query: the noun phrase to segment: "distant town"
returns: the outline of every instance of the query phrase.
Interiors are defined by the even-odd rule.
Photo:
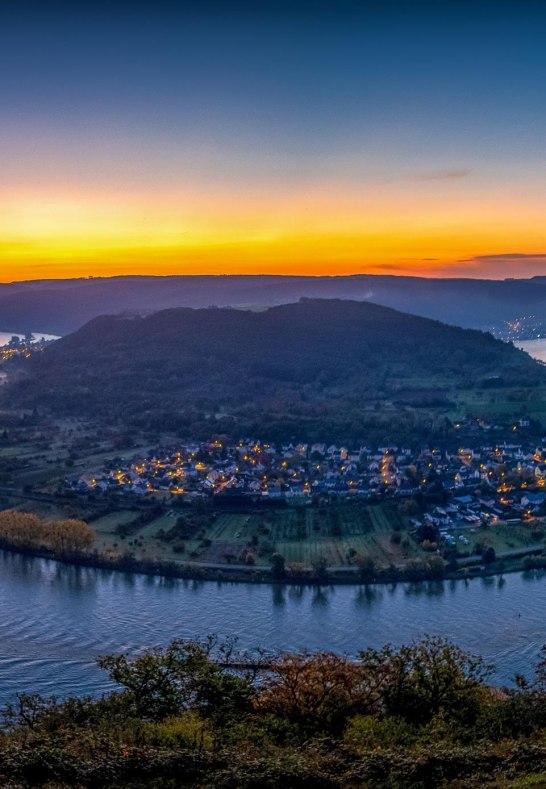
[[[522,341],[542,339],[546,338],[546,322],[543,317],[532,314],[527,315],[523,315],[489,326],[488,329],[494,336],[508,342],[512,341],[517,344],[517,341]]]
[[[35,353],[43,351],[46,345],[49,340],[41,336],[37,338],[30,333],[22,337],[13,334],[10,339],[4,344],[0,341],[0,362],[5,362],[17,358],[22,358],[29,359]]]

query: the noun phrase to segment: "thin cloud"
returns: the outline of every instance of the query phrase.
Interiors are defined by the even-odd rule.
[[[502,254],[481,255],[466,259],[463,259],[457,262],[463,263],[468,262],[496,262],[503,263],[524,260],[539,261],[546,262],[546,253],[500,253]]]
[[[491,276],[495,278],[512,277],[525,277],[541,275],[546,275],[546,253],[526,253],[512,252],[484,255],[479,255],[469,258],[457,260],[457,264],[450,268],[451,272],[457,274],[466,274]]]
[[[434,171],[423,172],[415,174],[411,179],[413,181],[441,181],[462,179],[468,176],[472,172],[468,169],[458,168],[460,169],[449,169]]]

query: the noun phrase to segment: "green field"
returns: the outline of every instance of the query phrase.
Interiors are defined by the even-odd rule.
[[[90,524],[98,534],[103,534],[114,533],[117,526],[119,525],[128,523],[135,518],[136,514],[133,510],[120,510],[108,514],[92,521]]]
[[[486,548],[492,547],[497,554],[525,548],[543,542],[546,532],[538,521],[528,523],[519,523],[509,524],[503,523],[485,528],[476,528],[454,529],[449,531],[457,540],[458,549],[472,552],[477,542]],[[465,536],[469,541],[468,545],[460,544],[459,535]]]
[[[155,519],[148,524],[139,529],[137,533],[139,538],[144,539],[155,539],[158,531],[162,529],[166,531],[172,527],[176,519],[168,514],[165,514]]]
[[[210,545],[204,545],[202,540],[187,540],[187,552],[197,553],[200,561],[223,562],[228,553],[238,558],[246,548],[250,548],[259,563],[267,564],[273,552],[281,552],[288,564],[297,563],[309,566],[322,555],[331,566],[347,565],[351,552],[370,554],[378,564],[385,565],[402,563],[409,558],[423,553],[411,539],[406,546],[392,544],[390,538],[395,528],[401,529],[403,534],[405,525],[395,507],[391,505],[374,505],[351,504],[317,508],[289,507],[276,509],[220,514],[215,521],[205,532],[205,538],[210,541]]]
[[[505,388],[475,389],[459,390],[451,395],[451,399],[457,403],[457,412],[450,415],[455,418],[467,413],[473,416],[491,417],[496,416],[509,416],[524,413],[531,415],[546,424],[546,391],[544,387],[516,389],[503,387]]]
[[[178,514],[171,511],[142,526],[123,539],[116,532],[117,525],[131,523],[138,513],[129,509],[114,512],[90,522],[97,533],[97,545],[98,549],[131,550],[138,557],[219,563],[244,561],[245,551],[251,551],[257,564],[268,565],[273,552],[281,553],[288,564],[301,564],[308,567],[320,557],[325,557],[329,566],[348,565],[355,554],[369,554],[378,565],[402,564],[410,558],[423,555],[422,549],[407,535],[406,525],[394,504],[368,505],[360,503],[349,503],[320,508],[296,507],[261,509],[217,514],[208,525],[200,526],[189,539],[168,541],[160,539],[160,531],[167,532],[176,525]],[[400,530],[403,541],[402,545],[391,542],[391,536],[395,530]],[[183,553],[179,551],[181,541],[184,545]],[[178,552],[172,551],[175,544]]]
[[[295,562],[309,565],[323,554],[331,566],[347,564],[349,551],[353,549],[359,554],[370,553],[380,565],[403,560],[401,548],[390,543],[390,537],[396,525],[402,526],[394,508],[350,506],[341,506],[315,510],[311,509],[278,513],[272,524],[270,538],[278,552],[285,556],[287,562]]]

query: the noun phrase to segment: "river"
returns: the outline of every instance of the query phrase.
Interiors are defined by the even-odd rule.
[[[546,577],[539,574],[517,574],[465,581],[369,586],[306,587],[185,581],[71,566],[41,559],[0,552],[0,703],[12,698],[17,691],[64,695],[91,693],[108,689],[107,676],[92,663],[95,655],[124,650],[132,652],[179,637],[199,638],[213,632],[222,637],[236,635],[244,648],[333,650],[354,654],[362,647],[406,643],[425,632],[447,636],[496,665],[495,682],[508,684],[516,671],[531,676],[540,648],[546,640]]]
[[[515,346],[527,352],[529,355],[538,360],[546,363],[546,338],[541,339],[520,341],[514,341]]]
[[[0,347],[8,344],[14,335],[20,339],[24,339],[24,335],[12,332],[0,332]],[[59,339],[59,337],[55,335],[46,334],[39,332],[35,332],[37,333],[33,333],[34,341],[38,341],[43,339],[47,341]]]

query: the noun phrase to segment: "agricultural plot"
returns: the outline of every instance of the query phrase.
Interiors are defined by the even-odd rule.
[[[239,543],[243,545],[250,540],[258,527],[255,516],[250,514],[238,513],[220,514],[215,522],[207,531],[207,537],[212,540],[218,540],[225,542]]]
[[[156,539],[159,531],[162,530],[167,531],[175,524],[176,519],[172,514],[167,513],[155,519],[149,523],[143,526],[135,532],[135,536],[138,536],[139,539]]]
[[[121,511],[112,512],[90,522],[90,526],[99,534],[115,534],[118,525],[126,524],[133,520],[136,516],[135,511],[129,510],[119,510]]]
[[[66,509],[54,502],[48,503],[32,501],[33,500],[14,498],[9,507],[26,513],[33,513],[46,520],[61,520],[73,514],[66,513]]]
[[[6,446],[0,448],[0,457],[15,457],[19,459],[34,458],[41,454],[40,450],[31,446],[25,445],[21,446]]]
[[[45,485],[55,479],[65,477],[67,473],[67,468],[63,465],[55,466],[42,464],[39,467],[35,465],[27,469],[23,469],[19,470],[13,475],[18,485]]]
[[[267,563],[272,552],[277,551],[283,555],[288,563],[300,563],[308,566],[321,557],[325,557],[330,566],[346,565],[350,560],[350,555],[368,553],[380,564],[398,563],[411,556],[422,554],[420,548],[411,541],[403,548],[392,543],[390,538],[395,529],[404,530],[404,525],[395,508],[388,506],[344,505],[321,508],[293,507],[276,510],[221,514],[212,526],[206,530],[206,545],[201,541],[188,541],[187,548],[198,555],[202,561],[222,561],[227,554],[237,558],[245,548],[251,546],[258,556],[258,562]]]
[[[289,507],[276,509],[259,509],[218,514],[209,525],[203,524],[191,537],[166,541],[161,539],[160,531],[167,532],[177,524],[178,513],[168,512],[143,525],[124,539],[119,536],[116,530],[119,525],[128,524],[139,515],[133,509],[113,512],[92,522],[97,534],[97,547],[102,549],[131,550],[138,558],[154,556],[163,559],[220,563],[245,561],[248,552],[252,553],[257,564],[269,564],[273,552],[280,552],[288,564],[295,563],[309,566],[324,556],[329,566],[348,565],[355,555],[367,554],[379,565],[401,564],[409,558],[423,554],[422,550],[407,534],[404,521],[393,504],[368,505],[356,502],[321,508],[301,507]],[[397,544],[390,539],[396,530],[405,539]]]
[[[481,528],[455,530],[451,532],[456,539],[459,550],[474,551],[476,545],[480,545],[485,548],[492,547],[496,553],[503,553],[523,548],[543,542],[546,534],[541,524],[535,521],[528,524],[499,524],[485,529]],[[469,544],[463,543],[459,537],[465,537]]]
[[[457,402],[457,412],[454,416],[459,416],[465,412],[486,417],[515,415],[524,412],[542,421],[546,421],[546,392],[543,387],[533,389],[524,389],[518,390],[505,388],[472,390],[462,390],[453,394],[452,399]]]

